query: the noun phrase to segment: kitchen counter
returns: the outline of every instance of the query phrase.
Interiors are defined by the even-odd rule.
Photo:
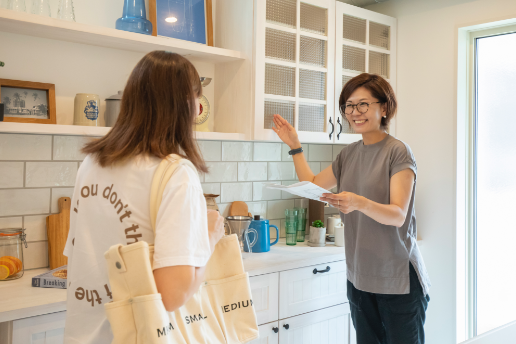
[[[49,270],[48,269],[26,270],[23,277],[17,280],[9,281],[0,281],[0,323],[8,321],[66,310],[66,289],[36,288],[31,286],[32,277]],[[271,247],[271,251],[266,253],[243,253],[244,269],[252,276],[304,267],[337,261],[345,259],[344,248],[331,245],[324,247],[310,247],[303,243],[299,243],[295,246],[286,246],[284,237],[275,245]]]

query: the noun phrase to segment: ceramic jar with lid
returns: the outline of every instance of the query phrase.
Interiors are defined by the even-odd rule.
[[[106,104],[105,119],[106,127],[113,127],[117,120],[119,115],[121,105],[121,101],[123,93],[123,91],[118,91],[118,93],[107,98],[106,99]]]
[[[25,229],[19,228],[7,228],[3,229],[0,229],[0,281],[3,281],[17,279],[23,276],[24,272],[23,255],[23,244],[27,249],[27,244],[25,240]]]
[[[103,121],[103,118],[101,118],[100,107],[100,99],[98,95],[94,94],[79,93],[75,95],[74,106],[74,125],[91,126],[100,126]]]

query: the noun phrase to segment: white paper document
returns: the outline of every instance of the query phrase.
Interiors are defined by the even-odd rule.
[[[333,193],[312,183],[307,181],[296,183],[288,186],[277,184],[271,184],[266,187],[272,189],[277,189],[288,192],[295,195],[302,197],[308,198],[314,200],[320,201],[320,197],[322,197],[323,193]]]

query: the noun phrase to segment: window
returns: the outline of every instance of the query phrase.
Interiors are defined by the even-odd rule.
[[[516,300],[513,296],[516,285],[516,191],[516,101],[516,27],[506,25],[491,29],[467,28],[461,34],[467,33],[467,52],[461,56],[460,47],[461,32],[459,29],[458,117],[457,122],[458,134],[457,213],[458,245],[458,284],[457,321],[458,342],[480,335],[516,320]],[[465,67],[461,72],[461,59]],[[497,23],[491,23],[490,27],[495,27]],[[461,237],[461,226],[465,231]],[[464,80],[467,86],[461,84]]]

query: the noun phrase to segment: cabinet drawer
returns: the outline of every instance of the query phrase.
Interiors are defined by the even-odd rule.
[[[279,325],[277,321],[259,326],[259,338],[248,343],[250,344],[279,344]]]
[[[279,327],[280,343],[293,343],[334,344],[350,344],[350,311],[348,303],[340,305],[335,306],[317,311],[289,318],[279,321]]]
[[[279,319],[283,319],[289,317],[344,303],[347,301],[346,292],[346,268],[345,261],[340,261],[281,272],[280,273],[280,294]],[[320,272],[314,273],[315,270],[322,271],[329,270],[326,272]]]
[[[19,320],[13,321],[13,329],[12,344],[30,344],[43,343],[62,344],[64,341],[64,334],[66,311],[27,318]]]
[[[278,311],[279,273],[272,273],[253,277],[250,277],[250,283],[253,300],[253,304],[257,315],[257,320],[259,325],[279,320]]]

